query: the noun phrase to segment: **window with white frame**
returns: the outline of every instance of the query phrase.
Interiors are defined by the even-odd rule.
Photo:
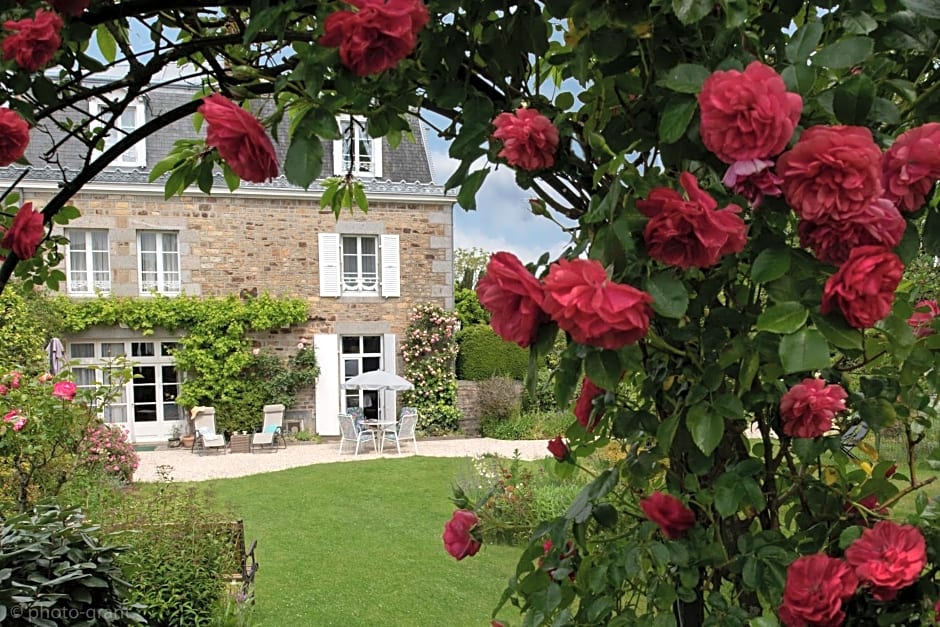
[[[381,142],[380,138],[370,138],[367,132],[365,118],[355,116],[345,115],[338,118],[341,139],[334,141],[333,161],[335,175],[345,175],[350,173],[358,177],[380,177],[382,173],[382,163]]]
[[[109,252],[109,238],[107,230],[66,229],[65,233],[69,242],[67,259],[68,293],[75,295],[92,295],[97,292],[110,293],[111,283]]]
[[[139,279],[140,293],[145,295],[155,291],[160,294],[171,295],[179,294],[181,290],[180,261],[178,238],[178,233],[174,232],[152,231],[139,231],[138,236]]]
[[[400,267],[399,236],[387,235],[318,233],[319,258],[320,295],[330,297],[348,295],[400,297]]]
[[[141,127],[146,119],[144,101],[136,100],[129,104],[116,120],[114,126],[105,137],[103,150],[106,150],[130,133]],[[124,166],[131,167],[146,166],[146,139],[141,139],[112,162],[111,166]],[[111,116],[100,100],[90,100],[89,105],[89,112],[92,119],[91,127],[100,129],[110,120]],[[95,118],[101,116],[100,120]]]

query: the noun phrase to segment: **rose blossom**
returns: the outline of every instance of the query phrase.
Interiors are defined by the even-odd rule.
[[[27,422],[27,418],[24,416],[20,416],[14,423],[12,427],[13,431],[19,431],[25,426]]]
[[[3,418],[3,422],[10,422],[14,420],[19,414],[19,409],[12,409],[5,414]]]
[[[10,228],[4,233],[0,243],[0,247],[10,250],[19,258],[23,260],[31,258],[35,253],[44,236],[43,215],[39,212],[33,211],[32,203],[26,202],[18,211],[12,222]]]
[[[781,398],[779,406],[783,431],[786,435],[803,438],[814,438],[822,435],[831,428],[834,415],[846,409],[845,402],[848,393],[838,384],[829,385],[822,379],[806,378],[802,382],[791,387]]]
[[[227,98],[219,94],[212,94],[204,99],[198,110],[204,117],[208,125],[206,144],[215,148],[234,173],[244,180],[259,183],[272,179],[278,175],[277,157],[272,143],[259,121],[248,112]]]
[[[695,525],[695,517],[693,512],[678,499],[672,495],[660,492],[653,492],[650,496],[640,501],[640,506],[647,518],[657,524],[665,537],[669,539],[677,539]]]
[[[636,342],[648,333],[652,297],[648,294],[630,286],[610,281],[602,265],[596,260],[577,259],[569,260],[562,259],[552,265],[544,282],[545,296],[542,306],[546,313],[565,331],[570,333],[575,342],[615,350]]]
[[[804,131],[796,145],[778,159],[776,173],[783,180],[782,189],[787,202],[801,218],[809,220],[840,220],[851,219],[852,215],[865,208],[882,195],[881,174],[882,155],[869,129],[856,126],[815,126]]]
[[[573,412],[581,425],[588,431],[593,431],[600,417],[603,413],[603,410],[599,410],[593,421],[591,416],[593,409],[593,400],[598,396],[605,393],[603,389],[594,384],[589,378],[584,377],[582,381],[581,390]]]
[[[420,0],[346,0],[348,4],[358,7],[358,11],[336,11],[325,20],[324,35],[318,40],[322,46],[339,47],[341,63],[359,76],[377,74],[394,67],[403,59],[410,55],[417,45],[417,35],[430,19],[427,9]]]
[[[29,127],[27,123],[17,112],[5,107],[0,107],[0,167],[5,167],[20,159],[24,154],[29,142]]]
[[[883,162],[883,181],[885,189],[885,196],[896,201],[899,209],[908,212],[918,211],[925,203],[926,197],[940,176],[940,123],[932,122],[910,130],[897,137],[890,149],[885,152]]]
[[[73,400],[77,390],[76,384],[70,381],[59,381],[54,384],[53,388],[52,395],[64,400],[69,401]]]
[[[530,171],[553,167],[559,140],[559,134],[557,129],[548,118],[534,110],[520,107],[514,113],[502,112],[492,121],[497,130],[492,134],[493,138],[501,140],[504,145],[497,156],[505,158],[510,165]]]
[[[760,159],[737,161],[730,165],[723,178],[722,183],[736,193],[745,197],[755,209],[762,205],[764,196],[779,196],[783,193],[780,187],[782,180],[772,170],[774,163],[768,160]]]
[[[557,436],[549,441],[547,447],[550,453],[559,461],[563,461],[569,456],[569,450],[568,446],[562,438],[561,436]]]
[[[636,204],[639,211],[650,217],[644,231],[644,238],[649,256],[665,264],[685,268],[695,267],[702,268],[714,265],[725,255],[740,252],[746,244],[746,225],[737,214],[741,209],[736,205],[731,204],[720,210],[716,210],[717,202],[706,192],[700,189],[697,180],[691,173],[683,172],[679,179],[690,200],[684,200],[676,191],[666,188],[654,188],[646,200],[639,200]]]
[[[475,513],[469,510],[460,509],[455,511],[451,519],[446,523],[442,538],[447,552],[458,560],[475,555],[481,547],[481,542],[475,538],[472,532],[479,520]]]
[[[740,160],[761,159],[779,154],[786,146],[799,120],[802,109],[802,99],[798,94],[787,92],[784,82],[774,69],[754,60],[741,72],[737,70],[716,71],[705,80],[698,98],[701,115],[700,135],[706,147],[723,161],[730,164]]]
[[[845,551],[845,559],[853,567],[855,574],[862,582],[870,584],[873,598],[884,601],[893,599],[899,590],[915,582],[926,564],[926,542],[919,528],[909,525],[902,525],[886,519],[865,530]]]
[[[915,307],[915,311],[907,321],[908,325],[913,329],[914,333],[918,338],[928,336],[936,332],[930,327],[931,323],[935,317],[940,316],[940,306],[935,299],[926,299],[918,302]]]
[[[56,13],[38,9],[33,18],[25,18],[17,21],[9,20],[3,23],[3,28],[12,33],[5,36],[1,45],[4,60],[13,60],[22,68],[28,71],[35,72],[46,66],[53,59],[61,44],[59,33],[63,25],[61,17]]]
[[[779,617],[784,627],[835,626],[842,625],[845,617],[842,607],[843,601],[854,594],[858,585],[858,580],[849,565],[842,561],[823,554],[814,554],[798,558],[788,566],[782,602],[779,609]]]
[[[890,313],[895,291],[903,274],[904,266],[898,257],[886,249],[876,246],[861,246],[853,249],[845,263],[826,281],[820,310],[825,316],[835,307],[840,310],[845,321],[854,328],[871,328]]]
[[[798,228],[801,246],[811,248],[818,259],[837,266],[846,261],[852,249],[859,246],[870,245],[891,249],[900,243],[906,228],[906,221],[888,198],[880,198],[869,204],[867,208],[860,210],[847,219],[837,220],[823,218],[819,221],[800,220]]]
[[[88,0],[50,0],[50,4],[59,12],[75,17],[80,16],[83,11],[88,8],[90,1]]]
[[[542,309],[543,289],[538,280],[530,273],[516,256],[508,252],[497,252],[492,255],[487,265],[485,275],[480,278],[476,290],[480,302],[491,314],[490,323],[495,332],[506,341],[514,342],[524,348],[528,346],[535,340],[539,327],[548,318]]]

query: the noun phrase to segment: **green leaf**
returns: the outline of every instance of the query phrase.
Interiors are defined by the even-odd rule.
[[[706,16],[710,13],[714,5],[713,0],[672,0],[672,5],[673,11],[682,24],[687,25],[697,22]]]
[[[813,67],[804,65],[786,66],[780,74],[788,90],[800,93],[806,93],[810,91],[815,81],[816,73]]]
[[[842,318],[838,316],[824,316],[816,314],[812,314],[812,320],[819,331],[825,336],[829,343],[841,349],[848,349],[861,350],[863,337],[861,332],[848,326]]]
[[[694,98],[684,97],[672,97],[666,102],[662,116],[659,123],[659,137],[662,142],[667,144],[676,142],[682,137],[693,117],[698,103]]]
[[[490,167],[486,167],[469,174],[460,185],[460,189],[457,197],[457,201],[463,209],[470,211],[476,209],[476,194],[490,171]]]
[[[616,390],[620,382],[622,368],[617,351],[608,350],[600,350],[589,353],[586,358],[584,363],[586,376],[598,386],[606,390]]]
[[[674,415],[659,424],[656,434],[657,444],[659,450],[661,454],[667,454],[672,445],[678,427],[679,419],[679,415]]]
[[[867,13],[861,12],[856,14],[848,15],[843,19],[843,27],[848,34],[865,35],[877,29],[879,23]]]
[[[102,55],[109,63],[113,63],[116,59],[117,53],[117,43],[106,24],[100,24],[95,30],[96,42]]]
[[[708,69],[703,66],[694,64],[679,64],[671,69],[664,78],[657,82],[658,84],[673,91],[681,93],[696,94],[700,91],[704,82],[711,73]]]
[[[364,189],[364,187],[360,181],[354,181],[353,192],[355,201],[360,210],[364,213],[368,213],[368,201]]]
[[[901,3],[908,9],[914,13],[923,17],[931,19],[940,19],[940,0],[901,0]]]
[[[831,69],[845,69],[861,64],[873,53],[874,42],[870,37],[854,36],[845,38],[829,45],[818,51],[811,59],[812,64],[816,66]]]
[[[829,346],[824,336],[817,329],[804,328],[791,335],[786,335],[781,339],[778,352],[785,373],[790,374],[800,372],[809,372],[826,368],[830,365]]]
[[[686,313],[689,302],[688,292],[684,284],[670,272],[660,272],[643,281],[643,289],[653,297],[652,307],[657,314],[667,318],[679,319]]]
[[[748,15],[748,0],[720,0],[720,4],[725,17],[725,26],[728,28],[736,28],[742,25],[747,21]]]
[[[757,319],[756,326],[758,330],[779,334],[792,334],[804,326],[809,314],[808,310],[801,304],[797,302],[787,302],[769,307]]]
[[[554,104],[557,109],[564,111],[571,109],[574,105],[575,100],[572,92],[560,92],[556,97]]]
[[[292,183],[306,189],[320,176],[322,168],[323,150],[323,145],[317,137],[303,134],[296,134],[292,139],[285,158],[284,168],[287,179]]]
[[[800,65],[805,63],[813,53],[820,42],[823,32],[823,27],[821,23],[817,22],[809,22],[797,30],[786,45],[785,52],[786,57],[789,62],[795,65]]]
[[[935,256],[940,256],[940,209],[936,208],[932,208],[927,215],[923,227],[923,242],[925,251],[929,254]]]
[[[833,102],[833,110],[839,122],[848,125],[860,125],[864,124],[872,107],[875,91],[875,86],[871,79],[864,75],[860,74],[843,81],[835,90]]]
[[[699,404],[690,407],[686,416],[686,425],[696,446],[707,456],[711,455],[720,442],[724,434],[724,419],[707,404]]]
[[[791,260],[789,250],[785,248],[764,249],[755,259],[751,269],[751,276],[752,280],[759,284],[767,283],[782,277],[788,273],[790,269]]]

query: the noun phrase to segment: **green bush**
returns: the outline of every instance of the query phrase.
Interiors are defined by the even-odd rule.
[[[485,418],[481,421],[482,436],[505,440],[522,440],[549,439],[565,432],[574,419],[571,415],[564,412],[552,412],[524,412],[514,417],[504,420],[496,420]]]
[[[107,542],[111,539],[97,526],[89,524],[79,509],[63,509],[56,505],[40,505],[31,511],[5,519],[0,534],[0,623],[9,625],[82,626],[142,624],[143,617],[127,604],[127,583],[122,580],[118,559],[123,549]]]
[[[499,422],[511,419],[518,416],[521,410],[522,398],[522,387],[518,381],[507,377],[494,377],[480,382],[480,392],[477,403],[479,411],[484,421],[494,421]]]
[[[464,380],[482,380],[497,376],[503,376],[518,380],[524,380],[528,367],[528,351],[513,343],[502,340],[488,325],[474,325],[463,329],[457,335],[459,350],[456,363],[457,377]]]

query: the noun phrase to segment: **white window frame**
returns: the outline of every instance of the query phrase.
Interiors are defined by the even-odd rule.
[[[400,241],[398,235],[358,233],[318,233],[320,297],[363,296],[401,297]],[[343,238],[356,238],[361,243],[363,238],[374,238],[377,245],[376,258],[376,287],[371,287],[363,280],[360,247],[357,248],[357,271],[355,275],[346,272],[343,245]]]
[[[340,131],[341,138],[333,142],[333,163],[334,175],[343,176],[351,172],[355,176],[361,178],[376,178],[382,176],[383,165],[382,161],[381,138],[370,138],[366,130],[367,119],[360,116],[342,115],[337,118]],[[364,143],[371,147],[371,153],[366,160],[360,149]],[[347,136],[350,132],[353,136],[351,143]]]
[[[108,230],[102,229],[66,229],[65,234],[69,241],[66,257],[67,288],[70,295],[93,295],[98,292],[108,294],[111,290],[110,255],[110,242]],[[105,240],[103,249],[94,248],[94,234],[103,234]],[[75,269],[75,261],[77,256],[82,256],[84,263],[84,269]],[[101,258],[103,252],[103,267],[97,267],[96,260]],[[75,245],[78,241],[82,241],[82,247],[77,250]]]
[[[118,118],[115,126],[104,138],[104,150],[108,149],[129,133],[143,126],[146,120],[146,114],[145,103],[140,99],[134,99],[127,107]],[[110,166],[117,167],[147,167],[146,152],[146,139],[144,137],[111,162]],[[101,100],[93,99],[89,101],[89,114],[92,119],[91,128],[102,128],[104,123],[96,119],[105,108]],[[124,118],[129,112],[133,114],[133,127],[127,127],[122,124]],[[95,150],[95,156],[100,156],[103,152]]]
[[[340,237],[340,248],[342,263],[342,292],[365,295],[377,295],[379,291],[380,256],[379,247],[379,238],[375,235],[359,235],[345,234]],[[363,253],[363,247],[365,241],[371,242],[373,253]],[[370,257],[373,272],[365,272],[363,267]],[[350,268],[355,265],[355,269]]]
[[[137,233],[138,281],[141,295],[148,295],[154,292],[164,295],[177,295],[181,293],[181,279],[179,233],[174,231],[142,230]],[[154,270],[146,272],[156,275],[154,279],[145,279],[144,261],[143,254],[155,255]],[[143,235],[154,235],[155,249],[144,250],[143,243]],[[175,250],[166,250],[164,246],[164,236],[172,236],[175,240]],[[175,256],[175,270],[167,268],[167,259]]]

